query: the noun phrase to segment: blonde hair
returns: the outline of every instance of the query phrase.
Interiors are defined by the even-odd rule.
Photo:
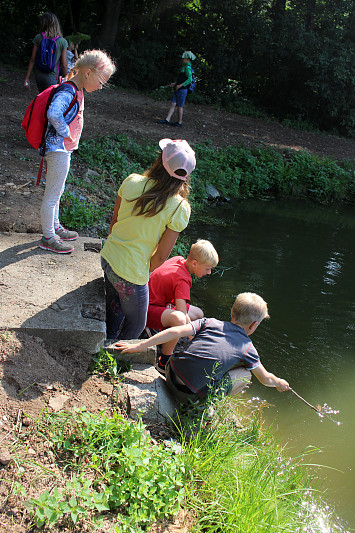
[[[72,71],[77,71],[81,68],[89,68],[104,76],[107,80],[113,75],[116,70],[115,63],[107,53],[101,50],[85,50],[79,57],[76,61],[73,67]]]
[[[251,323],[256,322],[260,323],[264,319],[269,317],[267,304],[262,297],[254,293],[246,292],[238,295],[233,305],[231,312],[234,320],[243,326],[249,326]]]
[[[41,31],[45,33],[47,37],[52,38],[59,37],[63,37],[62,32],[59,21],[55,14],[49,12],[45,12],[41,18]]]
[[[188,259],[191,260],[195,260],[201,264],[205,264],[211,267],[215,267],[219,262],[219,258],[217,253],[214,247],[210,241],[201,239],[198,239],[196,243],[192,244],[189,254]]]

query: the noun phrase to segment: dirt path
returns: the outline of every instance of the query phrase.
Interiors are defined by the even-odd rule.
[[[283,149],[306,150],[313,154],[332,157],[341,160],[354,158],[355,150],[355,141],[329,135],[320,135],[284,127],[279,124],[237,115],[187,103],[183,128],[179,129],[157,124],[157,120],[165,117],[169,102],[156,102],[148,97],[111,88],[85,96],[85,124],[82,139],[89,139],[105,135],[122,133],[138,140],[144,138],[157,142],[161,137],[184,138],[190,143],[203,142],[209,140],[216,146],[221,147],[241,143],[248,147],[270,147]],[[33,176],[36,176],[39,158],[33,149],[29,147],[20,124],[26,107],[36,93],[34,82],[30,92],[23,88],[24,73],[9,72],[0,67],[0,94],[1,100],[0,143],[1,164],[0,169],[0,231],[40,232],[39,211],[43,188],[35,188]]]

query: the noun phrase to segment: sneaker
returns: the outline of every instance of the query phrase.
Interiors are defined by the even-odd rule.
[[[77,232],[68,230],[61,226],[56,230],[55,231],[56,235],[62,240],[68,241],[71,240],[76,240],[78,237],[79,236]]]
[[[40,243],[40,248],[45,250],[52,251],[56,253],[70,253],[74,251],[74,247],[72,245],[63,243],[56,234],[55,236],[49,239],[44,239],[46,238],[42,237]]]
[[[171,124],[170,121],[169,121],[165,119],[157,121],[158,124]]]
[[[161,361],[161,357],[159,357],[155,364],[155,368],[161,375],[165,377],[165,364],[162,364]]]
[[[182,127],[182,123],[178,122],[172,122],[168,124],[172,125],[170,126],[178,127]]]

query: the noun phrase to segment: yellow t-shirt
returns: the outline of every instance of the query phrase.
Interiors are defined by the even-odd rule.
[[[185,229],[189,221],[191,209],[189,203],[178,194],[168,199],[163,210],[151,217],[132,215],[135,202],[130,200],[138,198],[142,193],[149,178],[136,174],[131,174],[123,182],[118,192],[121,202],[117,220],[101,252],[102,255],[117,275],[128,281],[138,285],[143,285],[148,282],[149,276],[150,260],[166,228],[179,232]]]

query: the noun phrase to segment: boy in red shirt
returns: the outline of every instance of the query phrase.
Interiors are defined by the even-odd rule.
[[[190,304],[190,290],[192,283],[191,273],[200,278],[211,273],[212,268],[216,266],[219,260],[217,252],[211,243],[206,240],[199,240],[192,245],[186,261],[182,256],[175,256],[165,262],[150,274],[149,283],[149,304],[146,327],[159,330],[174,326],[183,325],[203,317],[203,311],[199,308]],[[162,352],[156,367],[161,373],[165,373],[165,365],[173,351],[177,340],[173,340],[162,345]]]

